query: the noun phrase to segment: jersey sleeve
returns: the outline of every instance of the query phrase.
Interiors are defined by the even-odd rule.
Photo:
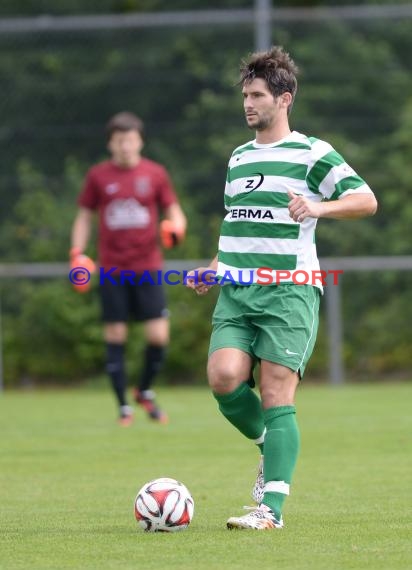
[[[171,179],[165,168],[159,167],[158,173],[157,196],[159,207],[163,210],[165,209],[174,203],[177,203],[178,201]]]
[[[93,169],[90,169],[86,175],[84,182],[83,187],[78,199],[78,205],[84,208],[93,209],[91,210],[97,209],[99,201],[99,188],[96,180],[94,174]]]
[[[334,150],[332,146],[323,141],[317,140],[313,145],[312,150],[313,158],[311,166],[308,171],[306,180],[309,188],[314,194],[321,194],[325,199],[332,200],[340,199],[346,195],[358,193],[372,193],[372,191],[365,181],[361,178],[339,153]]]
[[[230,211],[231,199],[231,191],[230,170],[230,166],[228,166],[227,171],[225,184],[224,199],[224,206],[227,211]]]

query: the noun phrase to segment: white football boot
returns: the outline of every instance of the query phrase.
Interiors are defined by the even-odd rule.
[[[246,529],[259,530],[280,529],[284,527],[283,519],[277,520],[272,510],[264,504],[257,507],[244,507],[244,508],[252,511],[245,515],[238,517],[232,517],[227,520],[227,529]]]

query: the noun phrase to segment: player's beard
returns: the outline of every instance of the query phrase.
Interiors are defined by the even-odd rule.
[[[272,125],[273,121],[273,117],[267,114],[266,115],[260,116],[256,115],[255,119],[257,120],[253,122],[252,123],[248,121],[247,122],[248,128],[258,131],[263,131],[267,129]]]

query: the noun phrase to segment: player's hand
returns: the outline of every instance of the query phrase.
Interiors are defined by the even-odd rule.
[[[314,202],[308,198],[300,195],[296,195],[292,190],[288,190],[288,195],[290,199],[288,206],[290,216],[294,221],[299,223],[303,222],[306,218],[310,217],[317,218],[320,216],[320,203]]]
[[[90,290],[91,282],[91,275],[96,271],[96,266],[94,262],[91,258],[84,254],[77,248],[72,248],[70,251],[70,272],[69,277],[75,291],[81,293],[85,293]]]
[[[199,295],[203,295],[207,294],[211,287],[217,284],[216,275],[216,270],[209,267],[200,267],[196,269],[189,272],[186,277],[185,283],[187,287],[193,289]]]
[[[160,224],[160,235],[161,241],[164,247],[168,249],[175,247],[183,241],[185,236],[185,232],[183,228],[179,227],[175,224],[169,220],[163,220]]]

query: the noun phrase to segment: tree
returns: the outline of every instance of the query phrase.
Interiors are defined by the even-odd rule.
[[[213,256],[223,210],[223,187],[228,157],[235,146],[253,137],[244,124],[240,91],[236,85],[239,60],[253,50],[253,25],[214,26],[200,26],[192,29],[168,28],[60,32],[52,31],[0,36],[0,75],[4,87],[0,96],[1,137],[0,192],[2,198],[0,247],[3,261],[60,261],[66,259],[70,228],[80,184],[88,165],[105,156],[104,124],[113,113],[126,108],[141,114],[147,126],[147,154],[167,165],[189,217],[189,240],[170,257],[201,258]],[[317,243],[320,256],[409,254],[409,236],[412,219],[409,197],[412,114],[411,65],[412,20],[274,22],[272,35],[276,43],[285,45],[301,68],[298,94],[292,117],[292,127],[331,142],[372,186],[381,205],[377,216],[361,222],[319,221]],[[407,324],[410,277],[390,274],[345,278],[346,355],[352,368],[362,373],[373,373],[406,365],[412,335]],[[8,352],[5,363],[19,374],[32,367],[42,376],[40,364],[31,365],[28,359],[39,355],[23,344],[23,319],[30,323],[41,347],[48,329],[54,336],[48,358],[62,363],[74,349],[80,315],[90,315],[78,299],[78,309],[65,312],[56,300],[64,296],[63,283],[37,284],[35,292],[28,284],[14,285],[3,301],[8,327]],[[211,304],[194,299],[178,288],[171,288],[172,302],[183,309],[176,314],[177,341],[169,357],[176,377],[193,376],[203,370],[200,355],[206,350]],[[163,1],[106,0],[98,5],[43,1],[42,12],[66,14],[94,10],[99,13],[141,10],[171,10],[170,3]],[[250,1],[212,3],[183,1],[173,3],[173,9],[251,7]],[[13,3],[2,2],[0,14],[34,14],[36,2]],[[52,322],[64,324],[72,341],[60,340],[67,357],[62,357]],[[70,375],[92,370],[88,354],[73,361],[79,368],[63,367]],[[325,374],[322,331],[315,371]],[[372,325],[386,332],[392,322],[399,323],[385,345],[386,334],[370,335]],[[101,357],[95,340],[85,341],[98,366]],[[35,320],[43,314],[42,302],[50,298],[47,308],[48,328]],[[29,299],[19,304],[17,292],[20,286]],[[301,2],[292,5],[329,5],[333,2]],[[196,361],[187,362],[186,352],[196,355]]]

